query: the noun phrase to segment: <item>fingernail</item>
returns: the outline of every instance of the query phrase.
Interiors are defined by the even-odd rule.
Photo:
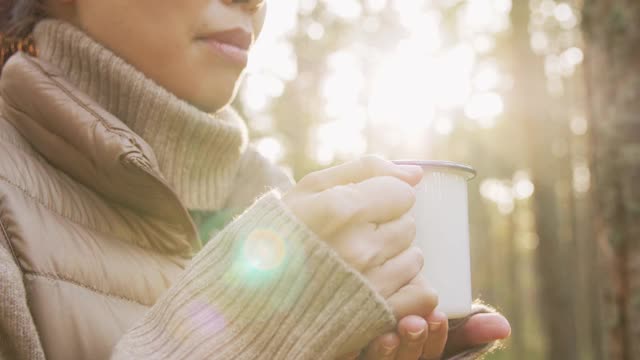
[[[427,320],[429,324],[429,329],[431,332],[435,332],[439,330],[444,322],[447,321],[447,315],[444,313],[440,311],[435,311]]]
[[[383,355],[390,355],[395,351],[396,347],[394,346],[390,347],[384,346],[382,346],[382,351]]]
[[[431,332],[435,332],[439,330],[442,324],[441,322],[435,322],[431,321],[433,322],[429,322],[429,328]]]
[[[424,328],[422,328],[422,329],[416,332],[407,331],[407,333],[408,335],[411,340],[418,340],[424,332]]]
[[[396,350],[399,344],[399,340],[396,335],[392,334],[387,334],[383,336],[382,340],[379,344],[379,351],[385,356],[393,354]]]

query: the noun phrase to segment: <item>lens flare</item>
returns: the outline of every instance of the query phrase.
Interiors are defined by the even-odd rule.
[[[285,241],[276,233],[272,231],[263,229],[258,229],[250,233],[245,242],[243,248],[243,254],[249,265],[253,268],[257,270],[267,271],[276,269],[283,264],[287,251]]]
[[[216,310],[214,306],[206,301],[202,300],[198,301],[194,301],[188,305],[189,317],[190,322],[193,327],[198,329],[207,335],[210,336],[222,330],[226,327],[226,322],[222,314]]]
[[[179,342],[196,334],[205,338],[213,336],[226,328],[227,323],[221,312],[207,299],[199,297],[179,309],[182,316],[178,317],[180,319],[184,318],[186,321],[173,322],[167,325],[167,333],[171,335],[172,339],[179,341]]]

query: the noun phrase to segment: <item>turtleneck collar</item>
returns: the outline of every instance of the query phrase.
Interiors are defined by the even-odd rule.
[[[67,80],[128,126],[151,146],[157,158],[161,172],[188,208],[195,210],[218,210],[223,206],[231,191],[241,158],[247,147],[248,140],[246,126],[240,117],[229,106],[215,114],[208,114],[176,97],[78,29],[67,23],[55,20],[44,20],[35,27],[34,36],[39,58],[58,68]]]

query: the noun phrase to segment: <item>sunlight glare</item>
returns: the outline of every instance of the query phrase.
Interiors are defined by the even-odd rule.
[[[495,89],[498,85],[500,79],[496,65],[493,63],[487,63],[480,67],[474,77],[474,84],[475,88],[481,91],[487,91]]]
[[[465,9],[460,15],[458,30],[460,34],[471,34],[485,32],[497,33],[506,30],[509,26],[509,19],[508,15],[511,8],[511,0],[469,0],[465,2]]]
[[[493,6],[496,11],[502,14],[509,14],[512,8],[512,0],[493,0]]]
[[[362,154],[367,150],[367,144],[363,132],[366,125],[366,114],[364,109],[356,109],[350,113],[344,114],[344,118],[318,125],[311,132],[313,141],[312,142],[315,150],[312,155],[319,164],[326,165],[330,164],[338,157],[345,159],[349,159]]]
[[[414,14],[419,14],[424,12],[425,8],[425,0],[393,0],[393,8],[401,19],[405,19],[410,17]]]
[[[244,103],[249,109],[258,112],[264,111],[269,104],[272,98],[280,96],[284,90],[284,82],[271,74],[265,72],[265,73],[248,74],[245,80],[245,86],[241,96]]]
[[[366,5],[367,9],[371,12],[379,12],[385,9],[387,5],[387,0],[366,0]]]
[[[442,117],[437,119],[434,123],[434,128],[436,132],[437,133],[441,135],[450,135],[453,130],[453,123],[451,119],[447,117]]]
[[[394,11],[400,24],[405,30],[394,48],[385,48],[375,53],[364,53],[360,43],[352,43],[326,56],[326,71],[319,82],[324,120],[309,129],[312,144],[307,150],[320,164],[327,165],[339,158],[348,158],[362,154],[370,145],[375,149],[379,145],[425,151],[426,136],[430,133],[447,136],[456,128],[460,110],[483,128],[493,127],[504,110],[503,98],[498,91],[504,91],[508,77],[502,73],[494,60],[484,57],[496,47],[496,33],[508,27],[512,0],[484,0],[450,1],[450,6],[457,5],[459,41],[445,44],[447,37],[444,16],[440,8],[427,0],[301,0],[294,3],[275,2],[271,5],[263,33],[252,52],[245,83],[240,94],[245,109],[251,117],[269,112],[272,102],[283,95],[288,82],[294,80],[302,88],[315,86],[315,80],[304,85],[305,74],[299,74],[297,60],[292,44],[299,13],[309,17],[318,6],[323,6],[330,20],[317,18],[304,23],[303,35],[309,40],[318,40],[330,35],[327,24],[336,19],[355,24],[358,19],[364,31],[376,31],[381,25],[381,15],[373,15],[389,9]],[[582,51],[577,48],[570,48],[550,62],[550,70],[566,73],[582,61]],[[284,153],[283,145],[271,137],[256,142],[259,151],[272,160],[280,161]],[[566,9],[549,0],[544,0],[550,17],[567,18]],[[542,50],[550,45],[542,32],[537,38],[533,34],[532,47]]]
[[[434,76],[430,83],[433,88],[433,93],[436,98],[436,102],[441,108],[449,110],[455,108],[463,106],[467,101],[472,91],[472,86],[471,79],[476,60],[476,56],[475,52],[471,46],[467,44],[460,44],[444,52],[444,53],[438,60],[433,70]]]
[[[364,75],[362,72],[362,67],[356,55],[348,50],[342,50],[334,53],[329,56],[328,61],[329,72],[324,81],[322,89],[322,93],[325,100],[325,109],[326,113],[329,117],[336,118],[347,112],[351,111],[360,101],[360,97],[364,88]]]
[[[261,112],[247,119],[248,124],[253,131],[260,133],[265,133],[269,131],[273,128],[274,124],[274,120],[272,115],[266,112]]]
[[[279,2],[275,2],[269,6],[269,11],[262,32],[251,50],[245,82],[240,97],[245,105],[256,114],[265,111],[272,99],[280,96],[284,90],[285,83],[294,79],[298,73],[297,59],[292,44],[285,38],[297,25],[297,6],[292,6]]]
[[[266,137],[257,141],[255,146],[257,151],[262,155],[273,163],[277,163],[283,158],[284,154],[284,148],[279,141],[272,137]]]
[[[408,17],[404,25],[410,32],[410,36],[402,41],[398,46],[399,48],[406,47],[411,47],[411,50],[407,49],[407,51],[424,52],[431,53],[439,49],[442,43],[441,28],[441,15],[437,12],[431,11],[414,14],[409,19]]]
[[[399,50],[385,60],[374,74],[370,98],[368,100],[368,112],[374,125],[390,127],[393,132],[388,136],[398,136],[428,127],[435,114],[435,106],[434,102],[437,85],[435,79],[433,59],[411,53],[411,47],[406,47],[403,51]]]
[[[502,98],[500,95],[494,92],[486,92],[473,95],[465,107],[465,114],[471,119],[479,121],[481,125],[486,124],[490,127],[494,125],[493,119],[502,114],[504,110],[504,106]]]
[[[354,20],[360,17],[363,11],[360,1],[356,0],[322,0],[326,4],[329,11],[337,16],[346,20]]]
[[[480,34],[474,38],[473,43],[474,48],[478,54],[485,54],[490,52],[495,49],[496,44],[494,38],[490,36],[484,34]]]
[[[318,4],[318,0],[299,0],[297,1],[298,5],[298,13],[302,15],[308,15],[310,14],[314,11]],[[269,7],[273,6],[270,2]],[[280,1],[279,1],[278,3],[285,3]]]

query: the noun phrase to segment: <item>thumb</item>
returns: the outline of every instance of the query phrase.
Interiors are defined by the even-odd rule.
[[[450,333],[445,352],[446,354],[451,355],[461,352],[467,349],[486,344],[494,341],[508,338],[511,333],[511,328],[507,319],[499,313],[481,313],[472,316],[462,327]]]

